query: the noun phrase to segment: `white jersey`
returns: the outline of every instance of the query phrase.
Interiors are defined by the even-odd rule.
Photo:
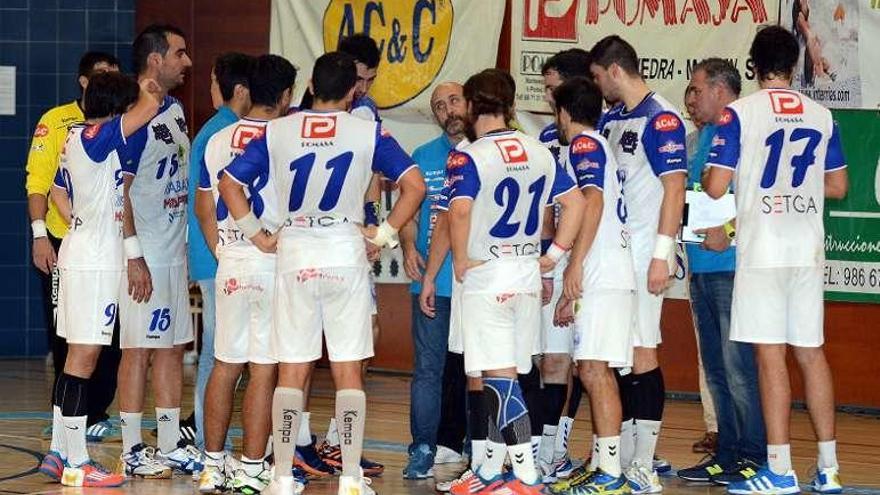
[[[252,141],[242,155],[234,160],[225,172],[242,184],[252,183],[260,174],[268,173],[273,179],[277,194],[277,200],[284,222],[278,249],[279,266],[287,270],[328,267],[367,266],[366,254],[363,237],[358,227],[364,220],[363,199],[373,173],[380,172],[390,180],[396,181],[411,168],[417,166],[392,137],[376,122],[364,121],[345,112],[321,112],[306,110],[268,122],[264,135]]]
[[[756,92],[731,104],[723,113],[708,160],[708,166],[722,167],[734,170],[737,212],[737,268],[816,267],[824,264],[824,174],[846,167],[838,133],[829,110],[802,94],[793,90],[769,89]]]
[[[377,122],[381,123],[381,118],[378,112],[378,108],[373,99],[368,96],[362,96],[353,102],[349,113],[352,115],[364,120]]]
[[[624,183],[623,176],[606,140],[596,131],[587,131],[573,138],[569,148],[569,162],[575,170],[578,185],[582,190],[591,187],[600,190],[603,196],[603,210],[596,234],[584,262],[584,291],[611,289],[631,290],[636,289],[629,235],[626,226],[626,213]]]
[[[250,240],[243,235],[235,223],[219,193],[218,185],[224,169],[236,157],[242,154],[250,141],[262,135],[268,121],[245,118],[219,131],[209,139],[200,168],[199,189],[212,193],[215,202],[219,244],[217,250],[218,257],[223,256],[248,257],[267,255],[255,247]],[[275,232],[280,228],[282,221],[278,206],[276,191],[271,181],[270,174],[259,175],[253,182],[245,184],[245,194],[254,214],[270,232]]]
[[[124,172],[135,176],[129,192],[137,234],[149,266],[170,266],[184,263],[186,256],[185,245],[186,241],[188,188],[188,165],[190,146],[184,112],[179,102],[170,96],[166,96],[156,116],[145,126],[130,137],[120,155]]]
[[[54,181],[55,185],[66,189],[72,208],[72,217],[69,230],[63,241],[59,251],[58,266],[63,269],[86,270],[122,270],[124,266],[122,223],[123,206],[121,165],[117,149],[126,143],[122,133],[121,116],[102,124],[92,125],[75,125],[70,129],[60,160],[59,168]]]
[[[539,135],[538,140],[550,150],[560,167],[575,180],[575,175],[574,171],[569,164],[569,146],[561,144],[559,140],[559,131],[555,122],[553,122],[544,127]],[[568,263],[569,256],[566,253],[559,261],[552,272],[553,278],[557,280],[557,283],[561,283],[565,269]],[[554,225],[558,223],[559,215],[561,210],[558,205],[554,205],[553,215]]]
[[[687,173],[686,140],[684,124],[676,108],[661,96],[651,93],[632,110],[628,111],[620,103],[604,115],[600,124],[600,131],[607,140],[621,172],[626,192],[626,221],[632,242],[632,253],[636,270],[642,273],[647,272],[654,249],[664,192],[660,176],[672,173]]]
[[[459,200],[472,200],[467,250],[469,259],[487,261],[483,266],[469,270],[463,284],[464,293],[487,292],[531,292],[540,290],[540,274],[537,260],[540,255],[540,239],[545,207],[552,204],[556,197],[574,188],[574,182],[557,164],[550,151],[537,140],[518,131],[499,131],[484,135],[462,150],[450,154],[447,169],[449,176],[449,203]]]

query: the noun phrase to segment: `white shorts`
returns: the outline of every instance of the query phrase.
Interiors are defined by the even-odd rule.
[[[187,267],[185,263],[170,266],[150,267],[150,272],[153,290],[150,300],[145,303],[135,303],[127,293],[128,287],[127,271],[124,271],[122,285],[120,289],[120,325],[121,331],[120,348],[170,348],[177,345],[187,344],[193,340],[193,333],[188,286]]]
[[[632,321],[633,331],[633,347],[656,348],[662,341],[660,326],[662,308],[664,297],[655,295],[649,292],[647,286],[647,272],[640,272],[636,271],[636,298]]]
[[[118,310],[118,303],[123,274],[123,270],[109,271],[66,269],[61,268],[60,273],[56,330],[58,336],[65,339],[70,344],[111,345]]]
[[[541,353],[546,354],[571,354],[572,350],[572,327],[561,327],[555,326],[553,322],[556,305],[563,292],[562,278],[554,278],[553,293],[550,302],[541,308],[541,323],[542,327],[541,336]]]
[[[590,360],[607,362],[610,367],[631,367],[633,363],[632,313],[635,302],[635,291],[619,290],[604,290],[584,294],[578,303],[573,335],[573,361]]]
[[[370,296],[373,302],[373,307],[369,310],[371,311],[370,316],[379,316],[379,299],[376,293],[376,277],[373,273],[373,270],[370,270]]]
[[[227,363],[237,363],[276,364],[273,353],[270,347],[275,287],[275,259],[260,256],[248,259],[220,259],[215,279],[216,317],[214,358]]]
[[[448,351],[458,354],[464,354],[464,345],[461,324],[461,318],[462,306],[461,301],[462,293],[461,284],[453,277],[451,292],[452,290],[450,305],[450,325],[448,341]]]
[[[541,305],[540,292],[512,294],[462,294],[462,319],[463,327],[465,372],[470,373],[479,371],[494,370],[516,367],[519,374],[526,374],[531,370],[536,334],[540,332]]]
[[[818,347],[824,344],[824,333],[823,329],[824,307],[823,294],[824,284],[822,267],[737,269],[734,282],[730,337],[733,341],[764,344],[786,344],[802,347]]]
[[[369,284],[369,268],[365,267],[338,267],[303,269],[280,274],[277,279],[272,344],[276,361],[284,363],[307,363],[320,359],[322,354],[322,335],[325,339],[330,360],[336,362],[364,360],[374,355],[371,319],[372,301]]]

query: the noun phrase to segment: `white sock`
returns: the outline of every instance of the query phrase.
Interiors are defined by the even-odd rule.
[[[620,442],[620,448],[621,462],[622,466],[627,467],[631,465],[635,452],[635,426],[633,420],[626,420],[621,423]]]
[[[542,435],[537,459],[542,466],[544,465],[549,466],[553,463],[556,436],[558,428],[556,425],[543,425]]]
[[[661,426],[661,421],[646,420],[638,419],[635,422],[635,442],[634,459],[639,461],[642,466],[652,470],[654,456]]]
[[[613,436],[611,437],[602,437],[597,439],[597,445],[598,453],[594,453],[594,457],[599,457],[598,466],[604,472],[612,476],[617,477],[621,476],[621,467],[619,453],[620,436]]]
[[[599,448],[598,439],[597,435],[593,434],[592,437],[591,453],[590,460],[590,470],[595,471],[599,465],[600,456],[599,455]],[[618,438],[618,444],[619,442],[619,436]]]
[[[336,419],[335,417],[331,418],[325,440],[331,446],[337,446],[340,444],[337,425]]]
[[[129,453],[134,446],[143,443],[141,430],[142,418],[142,412],[126,412],[120,411],[121,428],[123,448],[123,453]]]
[[[507,448],[514,474],[517,478],[526,484],[531,485],[535,484],[538,480],[537,472],[535,468],[535,462],[533,442],[525,443],[509,446]]]
[[[175,450],[180,439],[179,422],[180,408],[165,408],[155,407],[157,423],[158,437],[157,444],[159,451],[167,454]]]
[[[830,441],[822,441],[818,442],[818,450],[819,454],[818,459],[818,469],[835,468],[839,467],[836,452],[836,440],[832,440]]]
[[[276,387],[273,394],[272,413],[273,449],[276,466],[282,467],[275,470],[274,479],[290,475],[290,470],[295,454],[295,437],[298,433],[300,419],[304,401],[303,390],[286,387]]]
[[[554,462],[564,459],[568,453],[568,441],[573,427],[574,419],[566,416],[560,418],[557,429],[557,434],[554,446]]]
[[[310,421],[310,412],[303,411],[300,416],[300,425],[298,435],[296,442],[296,446],[300,447],[309,446],[312,442],[311,438]]]
[[[790,452],[790,444],[783,444],[779,445],[767,445],[768,455],[768,466],[771,471],[778,475],[784,475],[792,470],[792,466]]]
[[[487,480],[500,476],[507,452],[507,446],[503,443],[497,443],[488,439],[485,443],[485,453],[483,461],[479,467],[479,476]]]
[[[62,417],[64,427],[65,441],[67,452],[67,460],[70,466],[75,467],[81,466],[90,460],[86,444],[86,430],[87,416],[77,416],[73,417]]]
[[[65,430],[60,406],[55,405],[53,409],[52,435],[51,440],[50,450],[58,453],[62,458],[66,458],[65,434]]]
[[[205,465],[208,465],[222,468],[225,467],[225,452],[211,452],[205,451]]]
[[[264,469],[264,459],[252,459],[242,456],[241,459],[241,466],[243,471],[249,476],[253,477],[257,477]]]
[[[530,436],[530,446],[532,454],[533,459],[538,459],[539,455],[542,436]]]
[[[486,447],[487,440],[471,440],[471,450],[470,469],[475,473],[477,472],[485,457]]]

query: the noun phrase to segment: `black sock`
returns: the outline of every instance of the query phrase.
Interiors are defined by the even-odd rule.
[[[542,410],[543,414],[542,421],[543,425],[557,426],[565,404],[567,388],[567,384],[545,384],[543,390],[543,406]]]
[[[469,425],[471,432],[471,440],[486,440],[488,435],[488,426],[487,419],[488,413],[486,404],[484,391],[468,391],[469,419]]]
[[[518,381],[522,390],[523,398],[526,403],[526,407],[530,412],[542,410],[542,395],[540,372],[536,366],[532,366],[531,371],[527,374],[518,374]],[[531,430],[540,434],[543,427],[543,420],[541,414],[530,414],[530,420]]]
[[[634,413],[633,409],[634,405],[633,397],[634,393],[632,382],[633,378],[633,373],[621,375],[618,370],[615,374],[618,384],[622,410],[622,422],[631,421],[634,417]]]
[[[571,418],[575,418],[582,398],[583,392],[583,387],[579,379],[575,379],[573,383],[569,401],[567,413],[567,417]]]
[[[63,372],[58,381],[57,392],[60,401],[59,405],[64,417],[73,417],[86,416],[88,411],[87,404],[88,396],[87,379],[82,378]]]
[[[631,375],[631,394],[632,400],[631,411],[633,419],[637,419],[656,421],[661,421],[665,403],[665,386],[663,376],[659,367],[645,373]]]

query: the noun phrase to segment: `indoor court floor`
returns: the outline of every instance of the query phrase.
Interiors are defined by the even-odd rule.
[[[35,472],[41,455],[48,448],[50,416],[48,407],[51,373],[41,360],[0,361],[0,494],[75,493],[100,494],[146,494],[179,495],[196,493],[195,486],[189,477],[178,476],[170,480],[129,482],[120,489],[64,489]],[[367,383],[368,409],[365,453],[367,457],[386,464],[385,476],[373,480],[373,488],[381,495],[411,494],[418,495],[434,493],[434,481],[404,481],[400,474],[406,460],[406,449],[409,438],[408,416],[409,380],[407,376],[371,373]],[[840,413],[838,417],[838,445],[843,481],[848,487],[844,493],[880,495],[880,418]],[[700,455],[691,453],[691,444],[703,434],[700,404],[696,402],[668,401],[658,453],[677,467],[690,466],[700,460]],[[800,480],[807,483],[816,448],[806,412],[794,412],[792,455]],[[324,433],[332,407],[333,390],[328,370],[319,368],[315,381],[311,410],[313,431],[320,436]],[[666,494],[724,494],[724,488],[702,485],[689,485],[672,476],[663,478]],[[114,466],[122,444],[118,436],[104,443],[90,445],[91,455],[106,466]],[[583,406],[576,422],[572,442],[575,454],[586,454],[589,435],[588,408]],[[310,482],[305,493],[315,495],[336,494],[335,480],[319,480]],[[439,480],[454,477],[462,467],[458,465],[446,465],[434,471]],[[156,442],[148,431],[156,424],[148,420],[152,406],[148,403],[144,421],[145,427],[144,438],[149,443]],[[236,446],[240,440],[241,430],[235,427],[231,432]],[[186,400],[181,415],[189,415],[192,399]],[[187,383],[192,384],[194,367],[187,368]],[[233,421],[237,425],[240,405],[237,401]],[[183,397],[193,396],[189,385]]]

